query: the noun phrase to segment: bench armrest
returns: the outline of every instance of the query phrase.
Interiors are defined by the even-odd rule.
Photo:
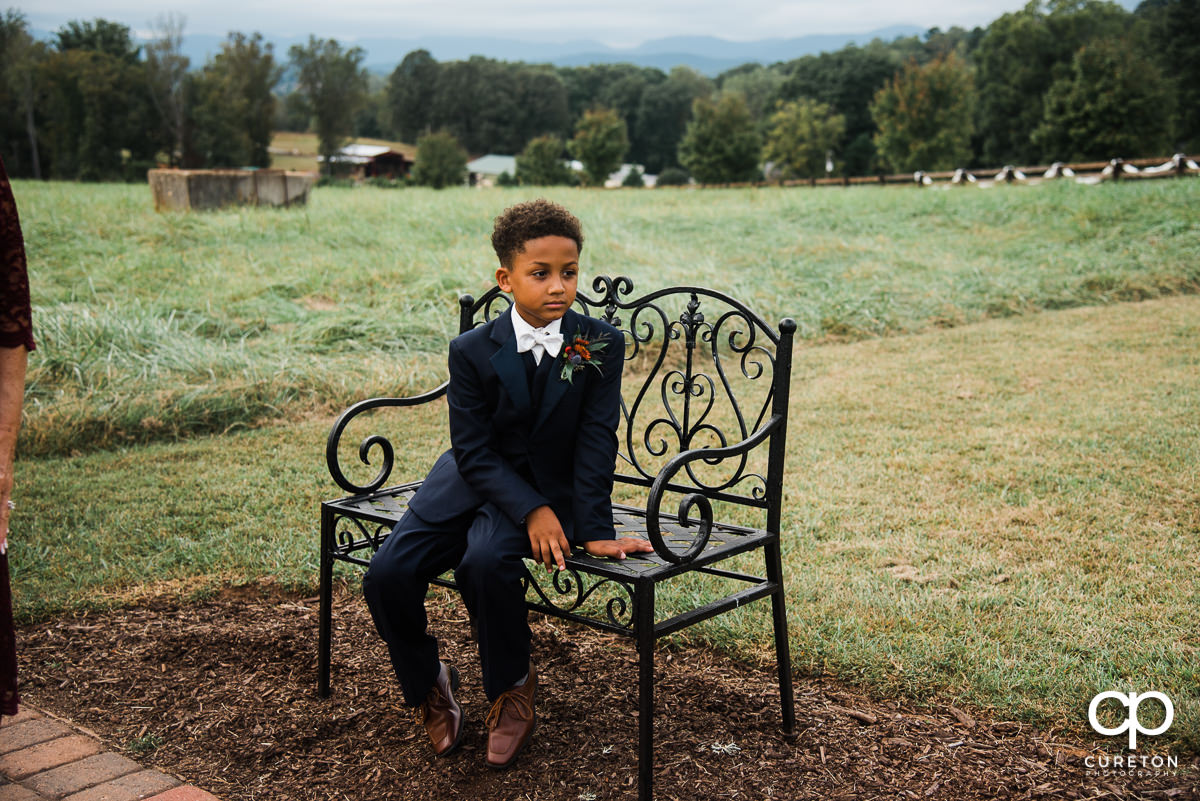
[[[354,494],[364,494],[376,491],[387,481],[394,463],[394,448],[386,437],[377,434],[366,437],[361,443],[359,449],[359,460],[369,465],[369,450],[378,444],[382,452],[383,463],[375,477],[365,485],[358,485],[348,479],[341,470],[338,454],[342,433],[352,419],[364,412],[378,408],[415,406],[436,400],[446,394],[449,382],[447,381],[435,389],[420,395],[400,398],[373,398],[358,402],[345,410],[334,423],[327,440],[326,461],[331,477],[342,489]]]
[[[659,471],[652,484],[647,503],[646,520],[648,537],[658,555],[665,560],[677,564],[684,564],[693,560],[706,547],[713,524],[713,512],[710,499],[702,492],[698,491],[687,494],[681,499],[678,512],[678,521],[681,526],[691,526],[690,513],[693,508],[699,509],[699,533],[691,547],[683,553],[678,553],[670,549],[663,538],[659,522],[659,513],[664,493],[672,489],[671,480],[682,469],[693,462],[702,460],[709,464],[715,464],[728,458],[745,454],[764,442],[783,425],[784,417],[776,413],[761,427],[745,439],[737,443],[722,448],[702,448],[683,451],[673,458]]]

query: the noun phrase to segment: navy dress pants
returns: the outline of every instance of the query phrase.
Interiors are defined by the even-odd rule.
[[[372,560],[363,580],[364,595],[378,631],[388,646],[390,657],[407,703],[414,706],[424,701],[439,671],[438,642],[428,631],[425,599],[430,580],[453,567],[460,592],[476,626],[484,689],[491,701],[524,677],[529,668],[530,634],[522,580],[526,572],[521,558],[532,556],[527,532],[489,502],[475,511],[443,522],[429,523],[408,509]]]

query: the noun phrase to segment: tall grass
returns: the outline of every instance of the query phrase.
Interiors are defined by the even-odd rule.
[[[416,390],[440,381],[446,340],[456,329],[456,294],[486,290],[494,267],[488,240],[493,215],[536,191],[318,189],[307,208],[237,209],[189,215],[155,214],[145,186],[16,183],[28,244],[40,347],[32,362],[26,452],[59,452],[210,431],[342,405],[352,397]],[[630,275],[639,288],[691,282],[725,289],[772,317],[793,316],[811,341],[858,339],[968,323],[989,317],[1195,291],[1200,285],[1200,181],[1162,181],[1091,187],[1071,185],[952,191],[899,188],[605,192],[557,189],[546,193],[572,208],[586,222],[585,272]]]

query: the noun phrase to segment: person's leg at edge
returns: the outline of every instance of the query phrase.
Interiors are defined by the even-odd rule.
[[[437,639],[429,633],[425,599],[430,580],[458,564],[467,546],[466,530],[472,519],[467,516],[436,524],[428,523],[409,509],[372,559],[363,581],[363,592],[378,632],[387,645],[392,664],[408,705],[416,706],[424,703],[440,671]]]
[[[529,740],[536,723],[535,700],[537,681],[535,669],[530,660],[530,633],[523,586],[525,570],[521,557],[531,556],[528,536],[523,526],[517,525],[491,504],[485,504],[479,511],[468,533],[468,548],[455,574],[459,588],[476,621],[485,692],[493,703],[486,719],[488,734],[486,765],[500,770],[512,765]]]
[[[524,677],[529,669],[531,636],[523,585],[525,569],[522,559],[531,556],[529,538],[523,526],[515,523],[492,504],[484,504],[477,512],[467,534],[467,547],[455,574],[460,591],[476,625],[485,694],[492,702]]]

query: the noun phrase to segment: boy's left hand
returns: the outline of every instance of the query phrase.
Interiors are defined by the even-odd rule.
[[[653,545],[646,539],[630,537],[616,539],[596,540],[583,543],[584,550],[590,555],[598,557],[606,557],[618,559],[624,559],[628,554],[637,553],[648,553],[653,551]]]

